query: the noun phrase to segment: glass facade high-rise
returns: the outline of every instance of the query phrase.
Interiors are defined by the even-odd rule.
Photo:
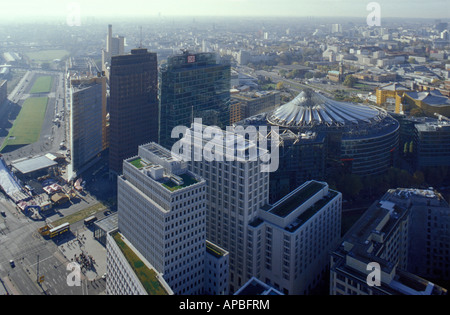
[[[71,94],[70,133],[72,165],[75,171],[79,171],[87,165],[101,152],[106,148],[106,87],[106,77],[94,77],[80,80],[71,80]]]
[[[157,86],[158,74],[156,53],[151,53],[144,49],[132,49],[131,54],[119,56],[113,56],[111,60],[110,79],[110,170],[118,174],[122,173],[122,166],[123,160],[136,155],[140,145],[157,140],[158,134],[158,117]]]
[[[159,94],[160,102],[159,143],[169,149],[178,139],[171,137],[173,128],[180,126],[189,127],[195,118],[201,118],[204,125],[218,126],[223,128],[229,124],[230,81],[231,75],[231,69],[229,64],[218,64],[214,53],[200,53],[192,54],[188,52],[170,57],[167,63],[160,68],[160,87]]]

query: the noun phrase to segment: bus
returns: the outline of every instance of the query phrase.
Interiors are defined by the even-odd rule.
[[[88,226],[94,223],[97,219],[97,217],[96,216],[93,216],[89,217],[84,220],[84,224],[87,226]]]
[[[53,238],[60,235],[65,233],[69,231],[70,231],[70,225],[69,223],[65,223],[61,225],[54,228],[50,229],[49,234],[48,234],[50,238]]]

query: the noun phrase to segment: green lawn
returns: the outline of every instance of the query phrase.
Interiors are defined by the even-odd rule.
[[[31,94],[42,93],[48,93],[51,91],[53,82],[53,77],[51,76],[42,76],[37,78],[30,92]]]
[[[42,126],[48,102],[48,97],[37,97],[35,98],[30,98],[25,101],[19,114],[15,121],[13,126],[10,130],[8,135],[3,145],[0,150],[1,152],[6,146],[25,145],[30,144],[38,141],[40,136]]]
[[[31,60],[38,63],[46,63],[51,62],[56,59],[62,59],[70,55],[69,51],[63,50],[44,50],[40,51],[30,52],[26,53],[26,56]]]

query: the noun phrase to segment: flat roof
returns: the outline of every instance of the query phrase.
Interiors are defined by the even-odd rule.
[[[182,174],[177,175],[173,174],[168,175],[166,174],[162,175],[161,178],[153,178],[150,176],[153,180],[159,183],[168,190],[172,192],[185,188],[200,182],[196,177],[187,170]],[[144,172],[148,169],[155,167],[162,166],[146,160],[139,156],[126,161],[138,169],[139,171]]]
[[[207,252],[218,258],[220,258],[225,256],[229,253],[228,252],[214,244],[208,241],[206,241],[206,248]]]
[[[239,295],[243,296],[250,295],[285,295],[274,288],[264,283],[260,280],[254,277],[253,277],[242,287],[233,295]]]
[[[58,163],[52,160],[45,156],[41,156],[14,163],[12,163],[12,167],[16,169],[18,171],[23,174],[26,174],[58,165]]]
[[[293,211],[296,209],[313,196],[327,186],[321,182],[311,181],[289,197],[268,210],[269,212],[281,217],[285,217],[289,215]]]
[[[107,232],[113,231],[117,229],[118,227],[118,213],[116,212],[94,223],[94,225],[95,225],[104,231]]]

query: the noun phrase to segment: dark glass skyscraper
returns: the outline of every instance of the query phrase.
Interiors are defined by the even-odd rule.
[[[187,51],[182,54],[174,56],[168,58],[168,62],[160,69],[160,121],[159,140],[161,145],[169,149],[178,139],[172,139],[171,134],[174,127],[181,126],[185,126],[189,128],[194,118],[201,118],[204,125],[212,125],[224,128],[229,124],[230,85],[231,69],[229,64],[217,64],[215,53],[201,53],[191,54]]]
[[[158,91],[157,84],[158,78],[157,57],[156,53],[151,53],[144,49],[133,49],[129,55],[114,56],[111,58],[110,79],[110,170],[121,175],[123,161],[124,159],[137,155],[139,146],[153,141],[157,141],[158,137]]]

